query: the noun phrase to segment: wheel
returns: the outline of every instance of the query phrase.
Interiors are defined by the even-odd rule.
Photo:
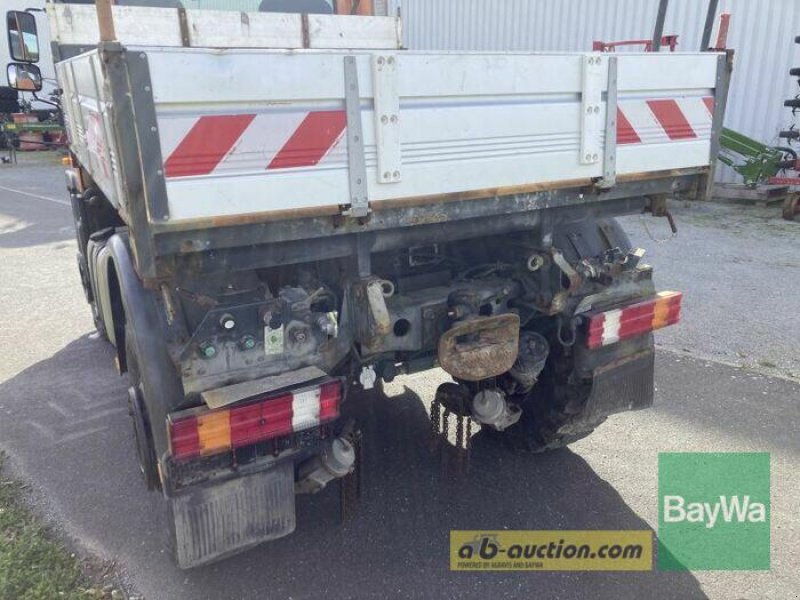
[[[133,333],[130,328],[126,325],[125,345],[127,366],[131,385],[128,390],[128,404],[129,414],[132,418],[138,462],[148,490],[160,489],[160,480],[158,474],[156,453],[152,433],[152,429],[144,399],[144,390],[135,349],[133,344],[134,338]]]
[[[91,312],[96,331],[101,340],[107,341],[109,340],[107,331],[100,315],[96,301],[94,298],[87,264],[84,255],[78,253],[77,258],[78,268],[80,277],[86,300],[90,307]]]
[[[591,383],[571,382],[572,358],[552,353],[539,379],[530,393],[521,398],[511,398],[522,407],[522,415],[519,422],[503,432],[498,434],[502,440],[514,450],[538,453],[560,449],[588,436],[594,429],[605,421],[605,417],[586,422],[582,414],[591,393]]]
[[[514,448],[536,453],[551,451],[563,448],[588,436],[601,424],[605,421],[604,417],[588,425],[583,423],[577,431],[573,424],[575,415],[568,410],[569,402],[565,405],[560,406],[538,404],[526,413],[524,409],[520,422],[509,430],[511,442]],[[583,394],[580,389],[566,387],[559,390],[563,395],[572,395],[582,406],[588,398],[588,392]],[[519,428],[518,432],[513,430]]]

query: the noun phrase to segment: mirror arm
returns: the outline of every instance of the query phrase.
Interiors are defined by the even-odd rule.
[[[59,109],[60,109],[60,105],[56,102],[50,100],[46,100],[42,98],[39,97],[36,92],[31,92],[33,98],[38,101],[46,104],[51,105]]]

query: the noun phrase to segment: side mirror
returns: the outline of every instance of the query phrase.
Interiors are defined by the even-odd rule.
[[[40,69],[36,65],[25,63],[9,63],[7,67],[7,75],[9,87],[19,91],[36,92],[42,90],[42,77]]]
[[[10,54],[13,60],[28,63],[34,63],[39,61],[39,44],[35,17],[30,12],[14,11],[9,11],[7,14],[7,23],[8,39]]]

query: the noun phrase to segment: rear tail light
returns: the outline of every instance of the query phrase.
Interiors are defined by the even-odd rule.
[[[243,405],[220,410],[195,409],[189,414],[169,415],[168,420],[171,453],[174,459],[181,460],[210,455],[284,436],[330,422],[338,418],[342,394],[341,381],[335,380],[313,387],[251,401]]]
[[[669,291],[659,293],[656,297],[618,309],[608,311],[589,314],[589,322],[587,344],[590,349],[594,349],[608,345],[677,323],[680,319],[682,295],[680,292]]]

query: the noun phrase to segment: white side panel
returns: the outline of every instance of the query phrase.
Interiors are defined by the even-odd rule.
[[[353,16],[325,15],[309,14],[308,20],[309,48],[316,48],[340,49],[388,48],[400,49],[401,45],[400,19],[392,17],[353,18]]]
[[[155,102],[160,105],[190,105],[199,110],[204,103],[234,104],[238,107],[291,100],[344,100],[343,52],[259,52],[235,50],[209,52],[201,49],[160,49],[151,53],[150,67],[152,80],[163,84],[154,86]],[[399,53],[398,87],[401,97],[412,98],[459,96],[491,97],[560,94],[577,94],[581,91],[582,73],[581,55],[551,55],[449,54]],[[373,97],[370,54],[361,53],[358,62],[359,85],[362,97]],[[668,78],[680,70],[659,64]],[[715,63],[715,58],[706,57],[705,62]],[[269,77],[254,76],[261,73],[269,73]]]
[[[161,8],[149,8],[125,6],[112,6],[117,39],[123,44],[182,46],[178,14],[175,9]],[[99,30],[94,5],[68,4],[47,4],[52,40],[60,44],[92,46],[99,42]]]
[[[191,46],[204,47],[228,47],[234,39],[238,46],[246,48],[303,48],[303,43],[301,14],[283,14],[249,13],[228,11],[190,10],[186,14]]]
[[[347,52],[279,52],[176,50],[148,51],[166,176],[171,221],[297,210],[337,211],[337,206],[349,204],[348,154],[345,131],[343,59]],[[401,180],[379,178],[373,53],[357,54],[368,195],[374,209],[386,200],[497,190],[572,183],[602,176],[602,160],[581,164],[582,120],[583,67],[586,55],[526,55],[397,53],[398,138],[403,173]],[[618,174],[634,174],[706,166],[709,162],[711,116],[703,101],[714,93],[717,58],[713,53],[688,55],[619,55],[620,105],[639,132],[618,149]],[[598,77],[599,123],[605,123],[606,60]],[[605,130],[593,127],[584,141],[604,153]],[[270,72],[270,78],[251,76],[256,72]],[[205,76],[199,79],[193,76],[199,69]]]
[[[374,204],[389,199],[501,187],[601,176],[600,165],[581,166],[577,160],[579,148],[579,107],[577,103],[547,106],[528,104],[498,105],[490,109],[484,106],[455,106],[443,100],[435,105],[421,103],[402,105],[403,127],[403,181],[387,184],[378,183],[375,131],[372,111],[364,109],[362,113],[369,196]],[[167,179],[172,219],[197,218],[210,215],[232,215],[250,212],[280,211],[347,204],[348,188],[346,147],[342,147],[333,160],[326,160],[318,166],[267,171],[272,151],[254,168],[238,170],[248,175],[233,176],[229,163],[223,162],[228,175]],[[246,154],[241,163],[253,165],[253,155]],[[564,123],[572,126],[564,131]]]
[[[710,141],[675,142],[661,145],[646,145],[618,147],[617,152],[617,175],[639,174],[667,170],[690,168],[708,164],[710,152]],[[669,154],[669,160],[665,160],[665,154]]]
[[[89,170],[97,184],[113,205],[120,205],[123,201],[122,186],[110,114],[110,102],[106,95],[106,87],[98,56],[92,52],[75,60],[59,63],[56,68],[59,81],[63,88],[63,107],[67,132],[71,143],[71,148],[82,162]]]
[[[715,87],[717,66],[716,55],[710,55],[713,60],[701,60],[696,53],[679,53],[668,55],[667,60],[660,54],[648,53],[644,54],[621,53],[618,77],[618,88],[620,92],[659,90],[694,90],[709,89]]]
[[[258,48],[295,49],[307,47],[301,14],[291,14],[208,10],[186,10],[188,45],[182,38],[178,9],[129,6],[112,6],[117,39],[124,45],[213,48]],[[401,27],[399,18],[325,15],[308,15],[307,43],[310,48],[395,49],[401,48]],[[99,39],[96,11],[92,4],[59,4],[47,4],[52,39],[58,43],[88,46],[96,45]]]
[[[640,39],[652,36],[659,0],[505,0],[490,3],[485,0],[389,0],[389,15],[402,6],[405,45],[414,51],[551,51],[582,52],[590,50],[594,40],[607,41]],[[800,65],[800,47],[792,42],[800,32],[800,3],[795,0],[720,0],[718,13],[732,14],[727,46],[736,50],[735,67],[726,113],[726,126],[768,144],[781,144],[776,134],[794,121],[791,111],[783,107],[783,101],[796,95],[798,90],[796,80],[788,76],[789,69]],[[665,33],[679,35],[678,51],[695,51],[699,48],[708,2],[697,0],[671,0],[666,16]],[[741,176],[720,164],[716,175],[726,182],[741,182]],[[716,41],[716,25],[711,39]]]

